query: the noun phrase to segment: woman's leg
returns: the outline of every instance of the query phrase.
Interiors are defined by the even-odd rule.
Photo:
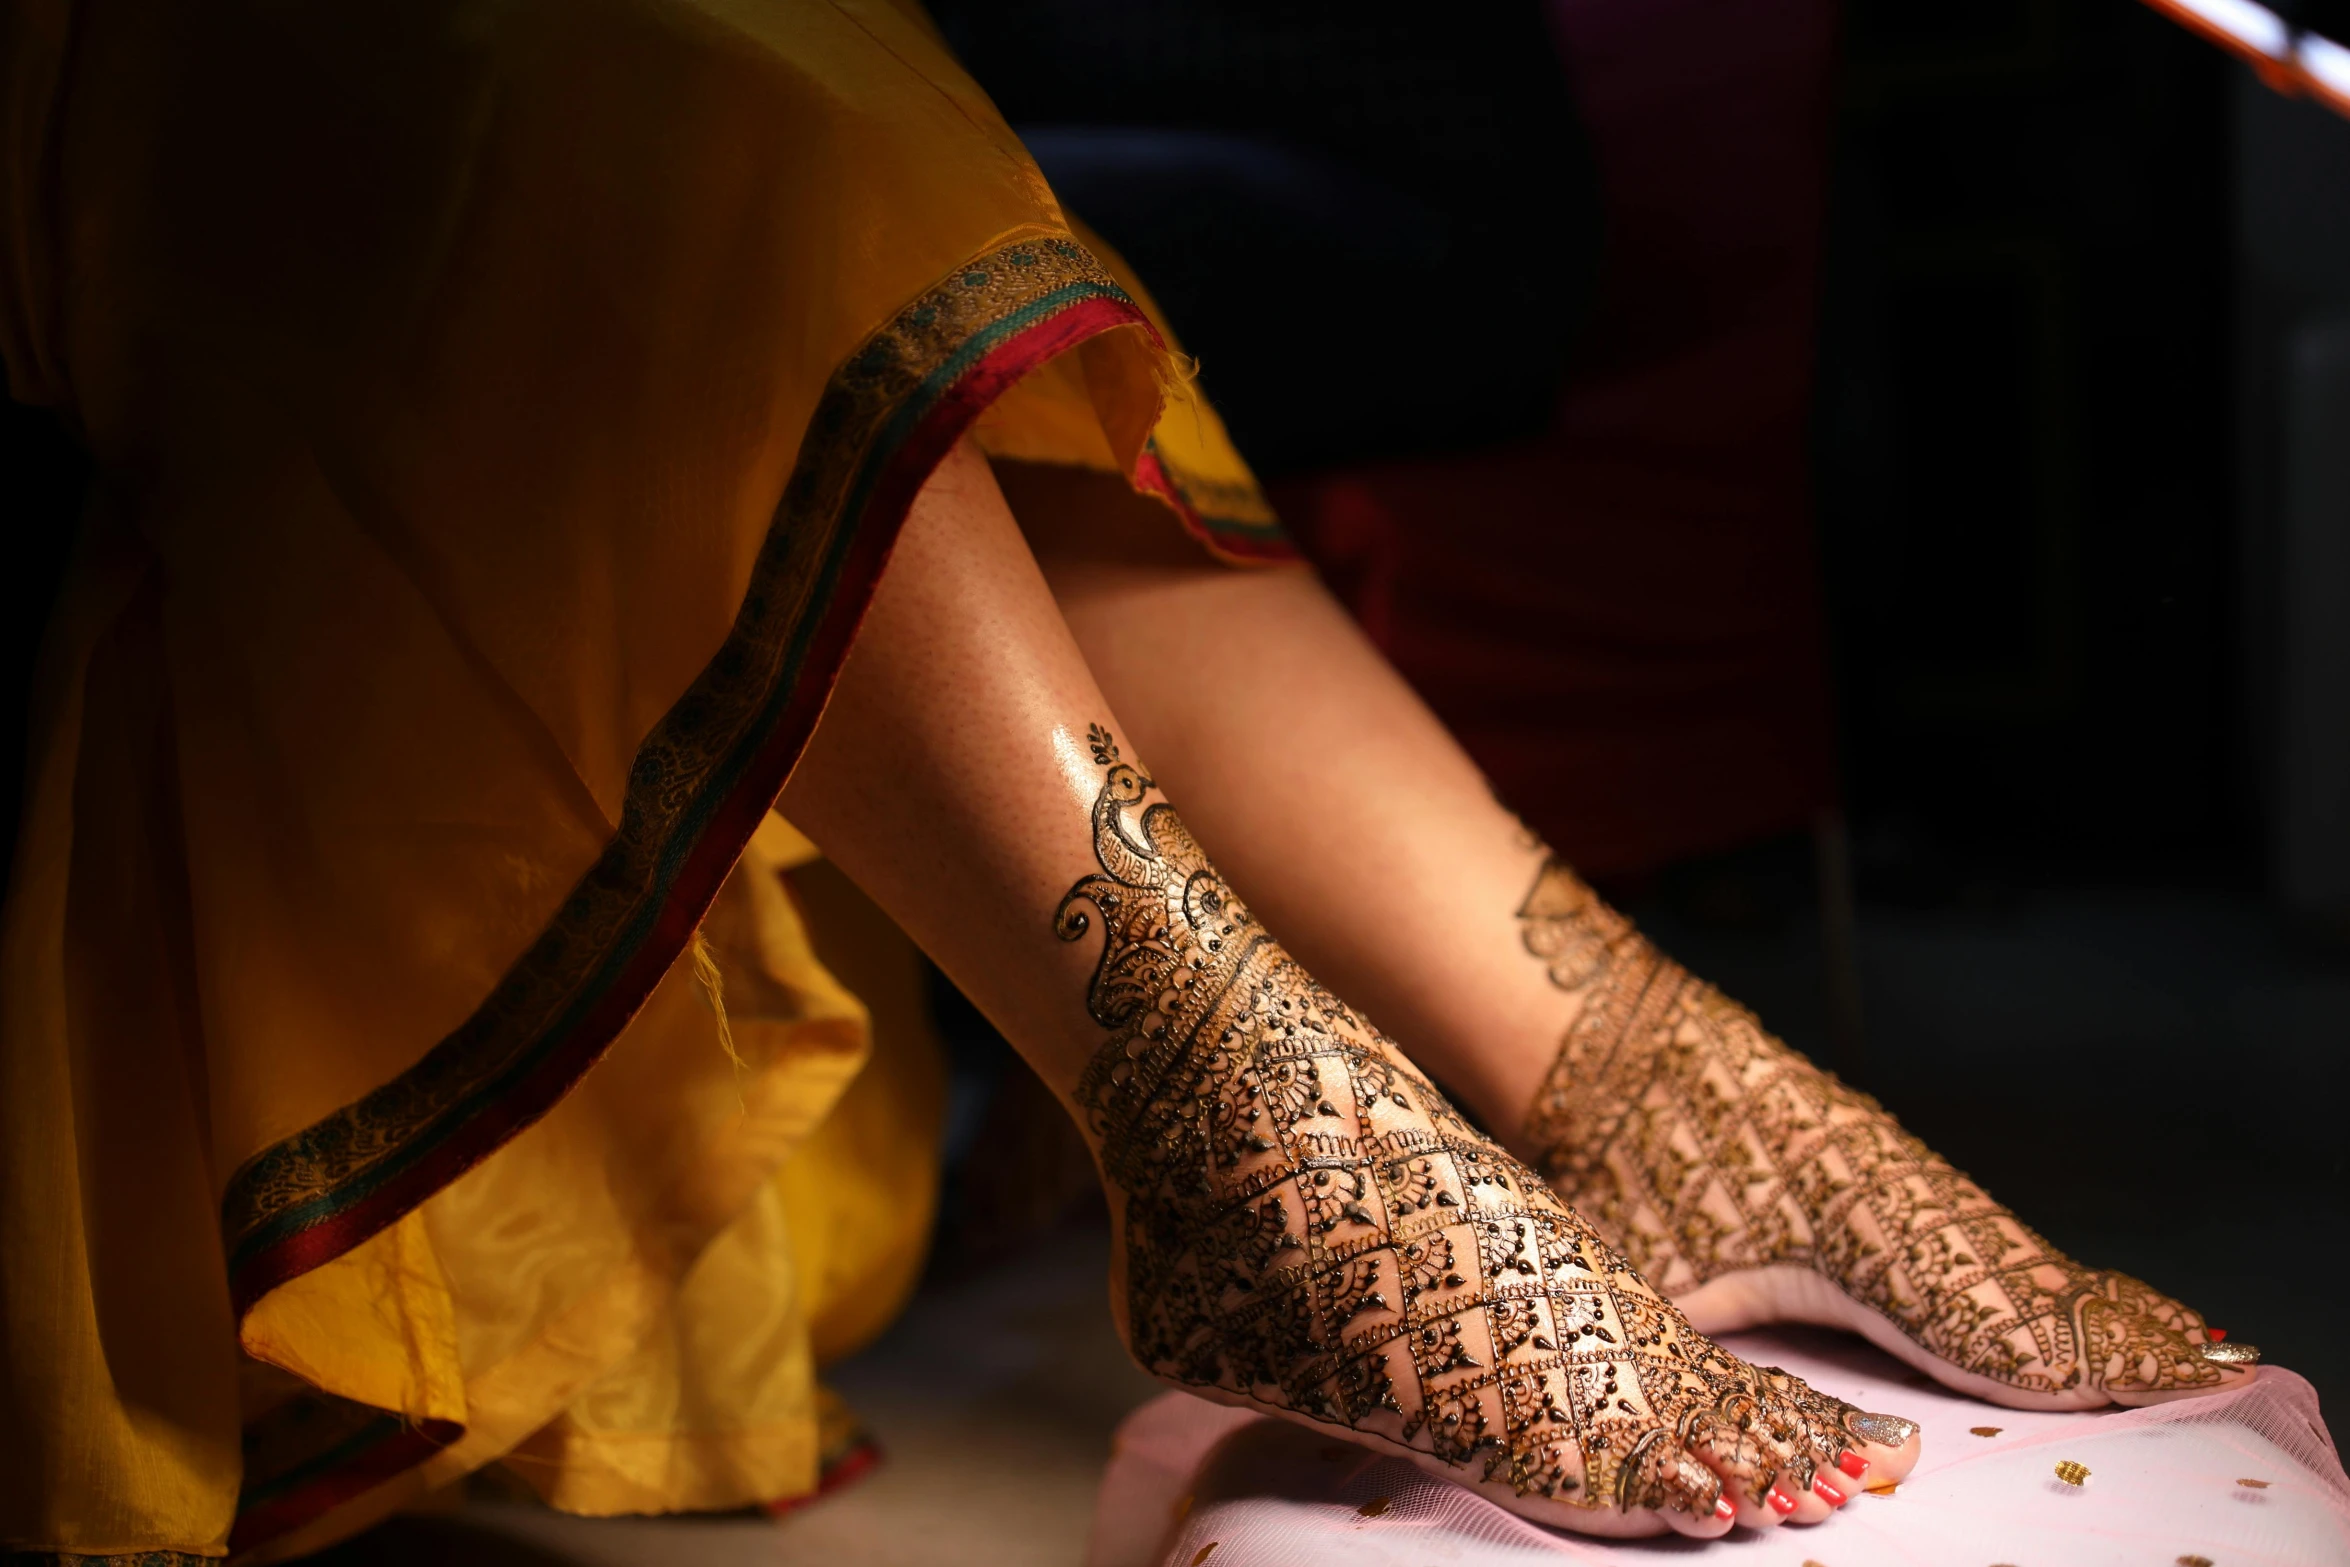
[[[1701,1337],[1533,1175],[1464,1123],[1393,1047],[1306,975],[1230,892],[1110,728],[1116,724],[982,460],[964,450],[943,465],[912,513],[817,735],[784,794],[783,808],[971,994],[1081,1121],[1108,1185],[1119,1234],[1113,1294],[1126,1340],[1147,1369],[1213,1397],[1264,1408],[1404,1453],[1541,1520],[1595,1532],[1696,1532],[1824,1517],[1861,1476],[1899,1477],[1915,1459],[1915,1431],[1731,1358]]]
[[[1088,662],[1235,885],[1305,963],[1369,1013],[1711,1332],[1781,1319],[1852,1327],[1958,1389],[2008,1403],[2049,1407],[2148,1402],[2235,1385],[2255,1352],[2212,1342],[2198,1315],[2135,1281],[2074,1264],[1899,1129],[1887,1114],[1760,1030],[1750,1016],[1664,959],[1525,832],[1423,705],[1306,572],[1233,572],[1202,564],[1154,504],[1090,474],[1007,464],[1004,482]]]
[[[1002,483],[1089,664],[1221,868],[1302,961],[1406,1047],[1501,1140],[1510,1143],[1578,1006],[1524,956],[1515,910],[1547,858],[1543,846],[1497,797],[1474,763],[1305,567],[1235,569],[1212,564],[1157,503],[1106,477],[1076,470],[1007,463]]]

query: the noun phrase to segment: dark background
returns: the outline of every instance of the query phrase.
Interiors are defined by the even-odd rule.
[[[2249,842],[2235,573],[2230,86],[2237,69],[2218,51],[2127,0],[2003,0],[1950,8],[1863,0],[1847,9],[1838,159],[1831,190],[1816,458],[1851,807],[1882,834],[1900,820],[1946,852],[2074,866],[2241,860]]]
[[[2350,726],[2350,672],[2333,625],[2350,617],[2350,584],[2327,542],[2350,537],[2350,401],[2294,381],[2323,322],[2350,320],[2350,123],[2267,92],[2219,52],[2129,0],[2017,0],[1947,8],[1863,0],[1846,9],[1814,448],[1845,789],[1853,836],[1863,1030],[1858,1053],[1832,1046],[1809,844],[1768,843],[1665,873],[1631,900],[1664,943],[1886,1100],[1908,1124],[2069,1250],[2155,1281],[2315,1382],[2330,1412],[2348,1402],[2350,975],[2337,856],[2350,802],[2326,736]]]

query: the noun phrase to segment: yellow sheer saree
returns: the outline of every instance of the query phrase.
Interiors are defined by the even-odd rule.
[[[1230,559],[1283,557],[1281,535],[1132,284],[1067,222],[1018,144],[910,6],[884,0],[409,0],[299,8],[245,0],[16,0],[0,20],[0,340],[14,397],[64,409],[100,470],[35,692],[32,762],[0,943],[0,1543],[29,1557],[294,1555],[494,1459],[588,1512],[740,1505],[805,1492],[818,1462],[814,1361],[875,1331],[908,1288],[926,1219],[938,1090],[899,939],[845,891],[790,893],[813,851],[767,811],[813,725],[907,504],[938,455],[971,430],[995,453],[1122,472]]]

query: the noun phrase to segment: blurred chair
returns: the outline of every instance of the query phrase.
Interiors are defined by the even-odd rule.
[[[1546,430],[1504,446],[1360,464],[1287,480],[1275,492],[1282,514],[1383,647],[1459,735],[1515,808],[1587,874],[1618,878],[1821,822],[1838,808],[1807,450],[1828,149],[1834,11],[1828,0],[1555,0],[1550,11],[1600,173],[1603,248],[1592,327],[1572,354]]]

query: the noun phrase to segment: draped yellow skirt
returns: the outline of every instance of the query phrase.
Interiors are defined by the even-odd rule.
[[[912,6],[895,0],[208,0],[15,0],[0,19],[0,335],[13,397],[60,408],[99,472],[37,678],[27,795],[0,932],[0,1545],[27,1560],[296,1555],[498,1460],[558,1505],[592,1513],[734,1506],[807,1492],[818,1466],[816,1363],[876,1333],[909,1290],[927,1226],[941,1088],[905,941],[769,809],[814,724],[911,496],[950,444],[1125,474],[1229,560],[1284,558],[1283,538],[1136,285],[1064,217],[1030,160]]]

